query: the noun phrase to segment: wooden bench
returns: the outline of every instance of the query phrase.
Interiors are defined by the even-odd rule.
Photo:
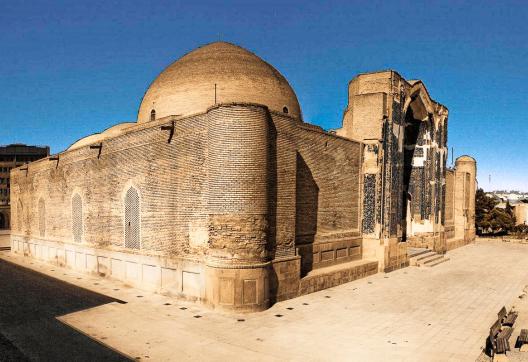
[[[504,305],[498,313],[498,319],[502,321],[501,322],[505,319],[507,315],[507,311],[505,307]]]
[[[522,351],[525,351],[526,346],[524,349],[523,347],[526,344],[528,344],[528,329],[521,329],[520,335],[518,336],[516,346],[517,347]]]
[[[490,353],[491,356],[498,354],[503,354],[511,350],[509,342],[509,339],[513,331],[513,328],[507,326],[503,326],[501,318],[497,320],[490,329],[490,333],[488,339]]]
[[[509,311],[511,312],[507,312],[506,308],[503,306],[499,312],[498,315],[498,319],[502,321],[502,325],[506,326],[513,327],[514,324],[518,316],[518,313],[512,310]]]
[[[510,311],[503,322],[503,325],[513,327],[514,324],[518,316],[518,312],[512,311]]]

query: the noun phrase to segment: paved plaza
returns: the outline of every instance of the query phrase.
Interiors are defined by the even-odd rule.
[[[272,360],[437,361],[475,361],[480,354],[490,327],[496,319],[496,313],[504,304],[508,308],[516,303],[520,313],[513,339],[521,328],[528,328],[528,310],[524,299],[519,298],[528,282],[528,245],[513,244],[496,241],[479,240],[475,243],[449,252],[450,261],[431,268],[408,267],[388,274],[381,273],[353,282],[276,304],[265,312],[242,315],[222,314],[197,305],[127,287],[118,282],[88,276],[4,253],[0,257],[128,303],[113,302],[62,316],[59,320],[104,344],[133,358],[158,361],[177,360]]]

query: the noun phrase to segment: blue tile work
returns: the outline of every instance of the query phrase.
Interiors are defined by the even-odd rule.
[[[389,233],[391,237],[397,237],[398,225],[401,225],[403,212],[403,179],[404,153],[399,148],[399,139],[394,135],[400,132],[392,132],[396,125],[397,128],[404,126],[403,111],[402,107],[405,102],[405,97],[402,93],[400,96],[400,102],[393,101],[392,108],[392,122],[390,122],[390,130],[387,138],[389,154],[385,157],[390,161],[391,168],[390,173],[390,205],[387,209],[390,213],[390,222],[388,226]]]
[[[374,232],[375,228],[375,222],[376,182],[376,174],[364,174],[364,194],[363,217],[363,233],[369,234]]]

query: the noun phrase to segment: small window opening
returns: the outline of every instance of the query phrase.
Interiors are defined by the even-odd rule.
[[[288,114],[289,112],[288,108],[286,107],[287,106],[283,107],[283,113]]]
[[[156,118],[156,111],[153,109],[152,108],[150,115],[150,121],[154,121]]]

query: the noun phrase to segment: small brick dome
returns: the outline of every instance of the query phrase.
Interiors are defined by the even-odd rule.
[[[183,116],[206,112],[208,108],[215,104],[215,83],[216,85],[216,103],[242,102],[264,104],[271,110],[287,114],[300,119],[301,115],[300,107],[296,95],[286,79],[272,66],[251,52],[240,47],[226,42],[216,42],[201,47],[188,53],[166,68],[153,82],[145,93],[138,112],[137,122],[142,123],[168,116],[174,115]]]

